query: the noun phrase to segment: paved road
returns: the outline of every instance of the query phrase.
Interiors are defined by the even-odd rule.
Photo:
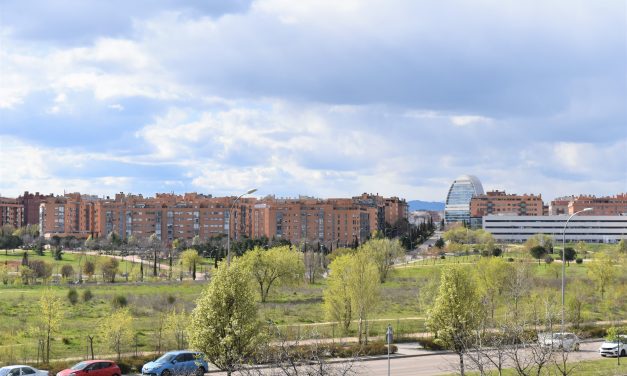
[[[398,376],[426,376],[446,374],[452,373],[456,371],[459,360],[457,354],[446,354],[442,355],[435,355],[394,359],[391,360],[391,375]],[[597,352],[602,342],[597,340],[597,342],[585,343],[581,345],[581,351],[577,352],[569,353],[569,361],[593,360],[602,358]],[[362,371],[360,374],[370,376],[387,374],[387,360],[373,360],[375,361],[362,362],[360,366]],[[400,348],[398,352],[403,352]]]

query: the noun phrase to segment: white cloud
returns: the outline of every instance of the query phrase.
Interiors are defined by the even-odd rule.
[[[474,115],[457,115],[455,116],[451,116],[450,119],[453,124],[457,126],[464,126],[478,124],[490,124],[493,120],[487,117]]]

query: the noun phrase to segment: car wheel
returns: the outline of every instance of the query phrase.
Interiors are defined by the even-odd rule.
[[[162,371],[161,376],[171,376],[171,372],[170,371],[166,369],[167,370]]]
[[[621,357],[623,357],[627,355],[626,351],[624,350],[626,349],[623,349],[620,354]]]
[[[575,344],[574,349],[575,351],[579,351],[580,349],[580,344],[576,343],[578,344]]]
[[[204,376],[205,372],[206,372],[204,368],[204,367],[200,366],[202,367],[199,367],[196,371],[195,376]]]

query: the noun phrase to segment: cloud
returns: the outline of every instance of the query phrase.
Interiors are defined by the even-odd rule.
[[[256,186],[267,193],[346,196],[364,191],[441,201],[452,179],[465,172],[478,175],[489,187],[554,195],[571,188],[602,195],[627,190],[625,172],[627,102],[625,33],[624,2],[591,3],[586,1],[505,3],[494,1],[465,2],[353,1],[296,1],[278,0],[194,2],[172,0],[86,3],[69,0],[35,7],[29,0],[5,5],[6,21],[0,30],[1,83],[0,88],[0,162],[4,166],[27,164],[33,167],[15,172],[3,169],[2,192],[19,192],[26,183],[58,188],[70,184],[99,193],[120,184],[119,188],[147,193],[157,190],[204,190],[224,194]]]

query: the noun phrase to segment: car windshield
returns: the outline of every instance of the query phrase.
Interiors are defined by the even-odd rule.
[[[9,368],[3,367],[1,368],[0,369],[0,376],[4,376],[7,375],[10,370]]]
[[[174,358],[175,360],[176,355],[172,354],[164,354],[164,355],[156,360],[156,362],[162,363],[171,362]]]
[[[85,367],[90,364],[87,362],[80,362],[71,367],[71,370],[81,370],[85,368]]]

